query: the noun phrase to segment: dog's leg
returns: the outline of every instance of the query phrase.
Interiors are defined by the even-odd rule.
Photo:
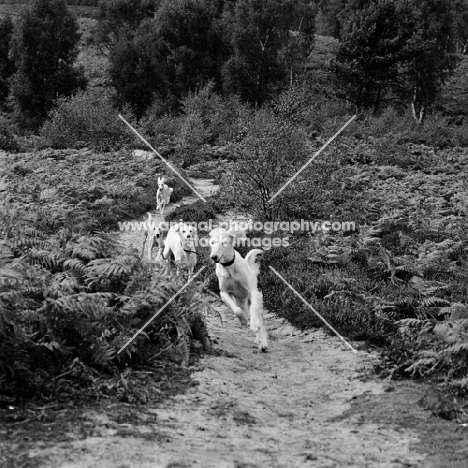
[[[162,247],[158,247],[158,253],[155,262],[159,264],[161,264],[163,262],[163,258],[162,255],[163,249]]]
[[[189,271],[189,275],[192,276],[194,271],[197,260],[195,254],[189,253],[187,256],[187,260]]]
[[[248,324],[248,320],[241,307],[239,307],[232,297],[227,293],[225,292],[220,292],[220,296],[224,303],[230,307],[240,321],[243,326],[247,326]]]
[[[147,230],[145,230],[143,236],[143,241],[141,255],[142,261],[144,258],[144,251],[147,238],[148,234]]]
[[[258,335],[259,325],[258,314],[254,312],[252,307],[251,306],[251,300],[249,305],[249,300],[247,300],[247,315],[250,316],[250,328],[255,334],[255,344],[258,345],[260,344],[259,333]]]
[[[149,235],[148,250],[148,262],[151,263],[152,259],[152,251],[154,243],[154,235],[150,233]]]
[[[241,300],[234,298],[234,300],[238,306],[242,309],[244,315],[247,319],[249,316],[249,308],[248,299]]]
[[[267,336],[266,330],[264,326],[263,319],[263,296],[261,292],[257,290],[251,292],[250,316],[251,322],[251,330],[256,333],[256,341],[261,351],[265,351],[268,349]]]
[[[166,240],[163,253],[163,257],[166,262],[169,263],[170,259],[170,257],[169,257],[171,249],[170,249],[168,240],[166,238]]]
[[[157,190],[156,199],[157,204],[156,209],[159,210],[160,210],[161,202],[160,194],[160,190],[159,189]]]

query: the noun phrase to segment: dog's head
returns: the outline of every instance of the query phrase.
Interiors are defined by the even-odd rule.
[[[163,189],[166,182],[166,181],[165,177],[158,177],[158,187],[161,191]]]
[[[231,260],[234,254],[235,239],[243,239],[247,236],[244,230],[232,229],[227,230],[223,228],[216,228],[209,232],[211,253],[210,254],[210,258],[216,263],[223,261],[227,262]]]
[[[179,222],[174,228],[175,232],[179,233],[179,234],[185,243],[193,243],[195,240],[197,236],[197,229],[193,225],[181,222]]]
[[[157,240],[159,245],[161,245],[160,243],[162,239],[162,224],[164,224],[160,222],[158,226],[156,222],[152,221],[152,217],[151,213],[147,212],[147,216],[148,218],[146,224],[147,224],[147,228],[149,232],[153,233]]]

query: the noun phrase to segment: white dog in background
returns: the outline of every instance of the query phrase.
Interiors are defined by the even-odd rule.
[[[151,213],[147,213],[148,218],[146,223],[147,225],[147,230],[145,228],[142,248],[141,257],[144,258],[145,245],[148,240],[147,251],[148,257],[148,261],[151,262],[152,260],[152,251],[155,246],[159,247],[158,248],[158,252],[156,262],[161,263],[162,259],[162,252],[163,248],[162,237],[162,232],[160,226],[153,226],[152,221],[152,217]]]
[[[173,253],[176,265],[184,265],[188,266],[188,271],[189,275],[193,275],[194,268],[197,262],[196,244],[197,236],[197,231],[195,227],[189,224],[179,222],[178,224],[174,225],[169,229],[165,242],[163,257],[165,260],[169,260],[169,255],[171,251]]]
[[[160,209],[160,214],[163,215],[165,206],[170,202],[170,198],[174,188],[169,188],[166,184],[166,180],[164,177],[158,178],[158,188],[156,196],[157,205],[156,209]]]
[[[263,322],[263,295],[258,289],[258,283],[257,278],[260,271],[260,266],[256,261],[264,252],[259,249],[251,249],[244,259],[234,248],[234,242],[236,238],[240,239],[245,238],[245,232],[240,230],[216,228],[209,233],[211,252],[210,257],[216,264],[216,274],[218,278],[221,299],[230,307],[243,325],[248,325],[248,318],[250,314],[250,328],[256,335],[256,343],[261,351],[266,351],[268,347],[266,331]]]

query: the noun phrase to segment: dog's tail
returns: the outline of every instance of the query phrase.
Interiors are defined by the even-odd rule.
[[[263,255],[263,251],[260,249],[251,249],[247,254],[245,258],[246,261],[251,270],[256,274],[254,275],[258,275],[260,271],[260,264],[256,261]]]

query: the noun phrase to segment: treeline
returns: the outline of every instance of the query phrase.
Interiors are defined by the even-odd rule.
[[[96,38],[106,49],[111,62],[110,77],[118,95],[118,105],[131,104],[140,117],[153,102],[162,114],[176,110],[181,98],[204,87],[210,81],[214,82],[216,91],[225,95],[236,94],[257,108],[293,84],[305,85],[311,90],[316,89],[315,76],[309,71],[313,54],[316,29],[337,37],[341,43],[328,69],[330,82],[326,92],[351,103],[357,110],[369,109],[375,113],[388,106],[400,109],[411,108],[416,120],[421,121],[426,110],[434,103],[458,62],[458,55],[466,51],[468,40],[468,0],[334,0],[313,2],[298,0],[180,0],[171,1],[111,0],[100,4],[99,26]]]
[[[404,106],[411,105],[416,119],[422,119],[426,108],[435,100],[447,78],[455,68],[457,53],[466,45],[468,24],[468,3],[464,0],[457,1],[407,0],[353,0],[315,3],[298,0],[185,0],[150,2],[142,0],[113,0],[101,4],[98,40],[106,46],[111,63],[111,80],[117,92],[119,104],[131,104],[139,117],[155,101],[162,113],[175,109],[182,96],[201,88],[212,80],[216,90],[224,94],[236,94],[258,107],[289,85],[307,80],[307,66],[313,53],[316,24],[340,39],[340,46],[332,67],[335,89],[341,97],[353,103],[358,109],[369,108],[376,112],[387,105]]]
[[[304,0],[100,0],[97,26],[93,33],[93,40],[108,57],[110,65],[108,72],[116,107],[130,106],[138,119],[150,112],[153,117],[179,113],[183,97],[207,87],[222,96],[236,96],[258,109],[294,85],[303,87],[309,95],[319,95],[320,99],[339,99],[354,111],[367,109],[376,113],[389,106],[398,110],[411,108],[415,119],[420,122],[437,99],[468,43],[468,0],[322,0],[313,2]],[[74,66],[80,37],[76,20],[69,12],[64,0],[36,0],[20,16],[14,27],[10,18],[0,20],[0,106],[14,111],[17,121],[37,126],[44,121],[58,97],[71,95],[86,86],[83,71]],[[338,37],[339,46],[333,59],[319,73],[313,68],[316,31]]]
[[[306,0],[181,0],[150,2],[143,0],[111,0],[100,4],[99,25],[96,40],[106,48],[111,63],[110,78],[117,92],[118,104],[130,103],[134,108],[137,116],[141,116],[152,102],[156,102],[162,113],[175,110],[181,98],[188,93],[197,91],[212,81],[215,85],[215,90],[224,94],[238,94],[244,100],[259,107],[288,84],[301,78],[314,42],[316,6]]]
[[[398,107],[410,103],[415,119],[422,120],[425,109],[434,102],[447,78],[453,71],[457,63],[457,48],[466,41],[467,15],[467,1],[397,0],[349,0],[339,14],[339,29],[340,45],[334,65],[335,70],[342,92],[359,108],[370,108],[376,111],[384,106],[393,105]]]

